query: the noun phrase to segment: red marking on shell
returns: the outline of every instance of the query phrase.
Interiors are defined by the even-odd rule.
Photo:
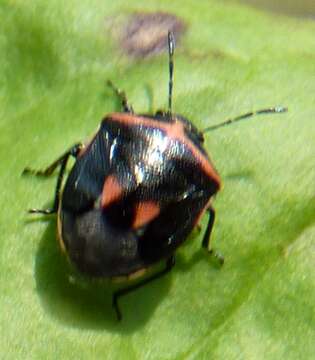
[[[112,113],[107,116],[104,120],[106,121],[106,119],[115,121],[129,125],[140,125],[144,126],[153,127],[160,129],[166,133],[170,139],[175,139],[183,143],[188,147],[203,170],[216,184],[219,191],[221,184],[220,177],[209,160],[192,142],[185,134],[183,125],[181,122],[177,121],[170,123],[159,122],[155,120],[140,116],[136,115],[121,113]]]
[[[172,124],[171,125],[167,130],[167,134],[170,138],[177,139],[182,139],[185,137],[184,128],[183,124],[179,122],[176,122]]]
[[[132,226],[132,228],[136,229],[147,224],[158,216],[160,212],[160,208],[158,204],[152,201],[144,201],[146,202],[141,202],[137,204],[136,208],[135,217]]]
[[[109,175],[106,179],[104,183],[102,194],[101,205],[103,208],[120,199],[123,195],[123,189],[119,183],[117,178],[113,175]]]

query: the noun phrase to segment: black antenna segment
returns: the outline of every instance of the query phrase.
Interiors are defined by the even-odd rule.
[[[208,127],[203,130],[202,133],[215,130],[222,127],[226,126],[239,121],[250,118],[257,115],[263,114],[278,113],[282,113],[287,112],[288,109],[286,107],[276,106],[278,107],[273,107],[250,112],[244,114],[227,120],[221,123],[214,125]]]
[[[169,62],[169,81],[168,100],[168,113],[171,117],[172,113],[172,100],[173,82],[173,75],[174,65],[173,58],[175,46],[175,41],[174,34],[170,31],[168,31],[168,42]]]

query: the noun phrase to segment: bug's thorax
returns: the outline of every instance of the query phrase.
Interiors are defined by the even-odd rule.
[[[138,115],[126,113],[112,113],[103,118],[103,123],[110,121],[118,122],[124,126],[128,126],[133,127],[137,126],[154,130],[159,130],[163,132],[169,145],[172,146],[172,142],[176,141],[182,144],[191,151],[192,155],[199,164],[207,176],[216,183],[219,191],[221,182],[220,177],[203,147],[203,139],[202,135],[190,121],[180,115],[176,114],[171,116],[163,114],[151,115],[142,114]]]

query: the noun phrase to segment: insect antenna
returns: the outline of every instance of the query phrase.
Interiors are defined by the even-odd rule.
[[[168,42],[169,62],[169,80],[168,99],[168,113],[171,117],[172,113],[172,100],[173,82],[173,74],[174,66],[173,57],[175,46],[175,41],[173,33],[170,31],[168,31]]]
[[[279,113],[283,113],[288,111],[289,110],[285,107],[277,106],[279,107],[273,107],[250,112],[241,115],[234,118],[229,119],[221,123],[207,127],[202,132],[203,134],[207,132],[212,131],[217,129],[231,124],[246,119],[262,114]]]

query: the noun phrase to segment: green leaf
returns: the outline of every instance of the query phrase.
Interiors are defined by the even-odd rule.
[[[1,354],[4,359],[99,359],[184,359],[312,359],[315,352],[315,280],[314,127],[315,62],[314,22],[269,15],[237,5],[225,5],[215,2],[150,0],[133,2],[115,1],[35,1],[2,1],[0,7],[0,85],[1,216],[0,299]],[[225,255],[226,263],[221,269],[199,248],[207,219],[202,220],[202,233],[195,232],[177,254],[177,263],[171,274],[124,297],[120,303],[124,318],[118,324],[111,305],[112,284],[74,279],[55,239],[56,220],[27,215],[26,208],[50,206],[56,178],[44,179],[20,176],[25,166],[40,167],[46,166],[72,144],[91,135],[105,113],[120,110],[111,90],[105,88],[105,80],[109,78],[125,91],[137,112],[147,112],[152,88],[154,109],[167,107],[167,53],[146,57],[130,57],[123,51],[121,37],[124,26],[133,13],[156,11],[174,14],[185,23],[185,30],[175,51],[174,109],[190,119],[201,129],[247,111],[273,105],[288,106],[288,114],[264,116],[207,134],[205,144],[226,186],[214,200],[217,216],[211,244]]]

